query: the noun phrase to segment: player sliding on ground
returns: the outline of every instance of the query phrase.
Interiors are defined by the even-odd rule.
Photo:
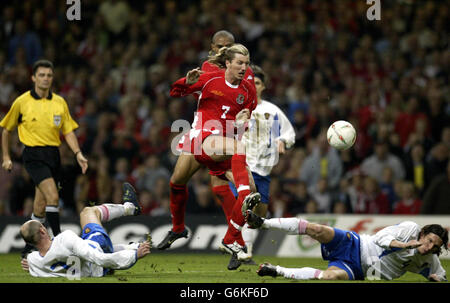
[[[27,258],[22,260],[22,267],[35,277],[68,277],[68,270],[71,265],[70,258],[79,257],[79,277],[100,277],[115,269],[127,269],[134,265],[138,260],[150,253],[150,242],[113,245],[108,235],[100,223],[107,222],[119,217],[137,215],[141,213],[135,190],[129,183],[123,183],[123,204],[106,204],[90,207],[85,207],[80,214],[80,224],[82,228],[81,238],[69,229],[51,239],[46,228],[38,220],[30,220],[23,224],[20,230],[20,234],[25,241],[35,247],[38,250],[28,254]]]
[[[308,267],[300,268],[287,268],[266,263],[260,265],[257,273],[261,276],[283,276],[287,278],[303,280],[317,279],[330,280],[353,280],[376,279],[390,280],[401,277],[407,272],[419,273],[430,281],[447,281],[446,274],[438,258],[442,250],[448,250],[448,231],[440,225],[436,224],[427,225],[421,228],[415,222],[407,221],[382,229],[374,235],[359,235],[352,231],[347,231],[323,225],[312,223],[297,217],[264,219],[258,216],[251,211],[247,211],[246,219],[249,225],[254,228],[276,229],[287,232],[289,234],[308,235],[321,243],[322,258],[329,262],[327,270],[322,270]]]

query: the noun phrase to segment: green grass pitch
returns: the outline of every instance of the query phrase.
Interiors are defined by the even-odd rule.
[[[321,283],[325,281],[298,281],[279,277],[275,278],[269,277],[259,277],[256,273],[257,265],[242,265],[236,270],[232,271],[226,270],[230,255],[212,254],[190,254],[156,253],[139,260],[136,265],[127,270],[118,270],[113,275],[100,278],[82,278],[78,281],[72,281],[65,278],[36,278],[32,277],[20,268],[20,254],[0,254],[0,283],[126,283]],[[322,269],[326,268],[327,263],[319,258],[282,258],[270,256],[254,256],[254,260],[259,264],[265,261],[287,267],[312,267]],[[426,282],[425,278],[416,274],[409,273],[391,283]],[[450,273],[450,260],[440,260],[447,273]],[[387,281],[369,281],[360,282],[345,281],[347,283],[390,283]]]

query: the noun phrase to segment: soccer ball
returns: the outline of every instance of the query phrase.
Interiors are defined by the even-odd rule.
[[[339,150],[344,150],[348,149],[353,146],[356,140],[356,133],[355,129],[352,124],[347,121],[340,120],[335,122],[328,128],[327,135],[327,140],[330,145],[335,148]]]

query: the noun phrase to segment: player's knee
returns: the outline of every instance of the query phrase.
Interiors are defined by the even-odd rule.
[[[323,235],[324,230],[323,226],[318,224],[310,223],[307,227],[307,234],[316,239],[317,238],[321,236],[322,233]]]
[[[337,280],[337,276],[334,272],[330,271],[324,271],[322,276],[322,280]]]
[[[80,216],[85,216],[91,214],[95,212],[95,206],[93,207],[85,206],[87,207],[84,207],[80,213]]]
[[[340,269],[336,269],[330,270],[328,269],[323,272],[321,280],[348,280],[348,275],[344,270]]]
[[[185,185],[187,182],[185,174],[179,173],[176,170],[172,175],[170,179],[170,183],[172,184],[181,185]]]
[[[179,179],[177,175],[176,174],[172,174],[172,176],[170,178],[170,183],[173,184],[177,184],[179,183]]]

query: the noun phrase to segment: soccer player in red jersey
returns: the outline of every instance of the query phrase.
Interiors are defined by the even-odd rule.
[[[222,68],[217,72],[205,73],[199,69],[190,70],[186,77],[180,79],[172,85],[171,96],[179,97],[195,93],[199,94],[198,109],[189,135],[190,143],[190,151],[198,162],[208,167],[211,175],[216,176],[227,184],[225,180],[234,181],[238,190],[238,198],[232,210],[229,228],[222,244],[222,249],[238,257],[245,255],[242,249],[244,245],[240,231],[245,222],[243,214],[246,209],[254,207],[261,200],[258,192],[251,193],[250,180],[252,181],[252,190],[256,191],[253,181],[246,167],[245,148],[241,142],[235,139],[235,126],[247,121],[256,105],[256,93],[253,83],[245,78],[249,63],[249,51],[242,45],[236,44],[230,47],[221,49],[217,55],[208,61]]]
[[[186,184],[190,179],[203,165],[197,162],[190,149],[190,141],[189,136],[190,132],[187,132],[178,145],[178,149],[181,153],[178,158],[176,165],[170,180],[170,208],[172,216],[172,223],[173,227],[162,241],[158,244],[157,248],[161,250],[169,248],[174,241],[182,237],[187,237],[187,231],[185,228],[184,220],[186,204],[188,199],[188,192]],[[228,181],[211,174],[211,183],[214,196],[220,201],[229,225],[230,220],[233,207],[236,201],[233,192],[229,189]],[[234,36],[228,31],[222,30],[215,33],[212,38],[210,56],[214,55],[218,53],[219,49],[225,46],[229,47],[234,44]],[[220,71],[221,67],[206,60],[202,66],[202,71],[207,72],[213,72]],[[253,83],[253,71],[248,67],[244,78]]]
[[[182,237],[187,237],[187,231],[185,228],[185,214],[186,204],[188,200],[188,194],[187,183],[190,179],[203,165],[196,161],[190,149],[189,131],[182,138],[179,143],[177,149],[181,152],[177,160],[174,170],[170,179],[170,209],[172,217],[172,228],[161,242],[157,246],[158,249],[163,250],[169,248],[174,241]],[[215,176],[211,175],[211,181],[213,194],[221,203],[228,222],[235,202],[235,198],[226,182]],[[233,45],[235,41],[233,35],[227,31],[223,30],[215,33],[212,38],[210,56],[217,54],[220,48]],[[205,63],[201,66],[207,71],[220,71],[219,67],[213,64]]]

